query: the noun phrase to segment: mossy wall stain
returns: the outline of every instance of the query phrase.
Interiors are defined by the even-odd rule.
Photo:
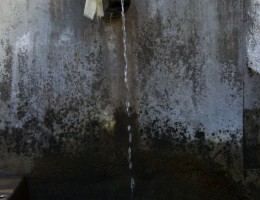
[[[244,131],[243,149],[244,161],[244,165],[245,169],[259,169],[260,167],[260,123],[259,125],[260,117],[260,109],[255,109],[257,110],[245,110],[244,113],[244,122],[246,125]]]
[[[7,39],[5,42],[2,39],[2,43],[1,43],[5,50],[4,54],[5,58],[3,61],[3,65],[4,72],[2,75],[2,80],[0,83],[0,90],[1,92],[0,97],[4,102],[8,102],[8,100],[10,100],[11,91],[10,93],[11,82],[10,79],[12,66],[13,62],[13,52],[12,47]]]

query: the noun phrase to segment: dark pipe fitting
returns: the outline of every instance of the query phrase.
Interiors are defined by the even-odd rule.
[[[103,0],[104,16],[106,18],[116,18],[121,16],[122,9],[121,0]],[[131,0],[124,0],[124,10],[125,12],[129,9],[130,3]]]

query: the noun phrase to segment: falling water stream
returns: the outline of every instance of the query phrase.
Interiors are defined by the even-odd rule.
[[[124,9],[124,0],[121,0],[122,10],[121,14],[122,16],[122,26],[123,36],[124,54],[125,65],[124,74],[124,78],[126,90],[126,110],[128,117],[129,118],[131,114],[130,109],[130,91],[128,77],[128,61],[127,56],[126,37],[126,27]],[[127,129],[129,136],[129,142],[128,155],[128,159],[129,169],[131,172],[133,167],[132,160],[132,128],[130,124],[129,126],[128,124]],[[132,194],[134,191],[135,185],[135,181],[133,176],[132,175],[130,182],[130,186]]]

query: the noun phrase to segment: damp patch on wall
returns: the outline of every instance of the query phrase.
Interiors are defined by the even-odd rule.
[[[244,113],[244,141],[243,145],[244,161],[244,169],[260,169],[260,109],[256,109],[254,110],[245,110]]]

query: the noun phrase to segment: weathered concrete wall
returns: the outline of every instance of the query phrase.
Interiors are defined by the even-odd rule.
[[[209,199],[213,194],[219,199],[243,198],[243,189],[236,193],[242,184],[243,176],[243,154],[242,149],[244,109],[259,109],[259,76],[248,74],[246,63],[246,42],[243,27],[244,13],[250,12],[250,1],[234,0],[179,0],[133,1],[127,15],[127,23],[128,51],[131,100],[133,115],[128,119],[124,111],[126,95],[123,77],[124,64],[122,42],[121,19],[91,21],[83,17],[84,0],[21,0],[17,1],[1,0],[0,5],[0,134],[0,173],[19,173],[32,172],[33,199],[46,199],[45,188],[54,195],[53,184],[90,181],[79,191],[86,192],[90,186],[91,181],[105,177],[118,177],[127,173],[127,136],[126,125],[130,123],[134,128],[134,150],[135,175],[141,184],[144,177],[156,176],[158,171],[173,176],[174,180],[185,179],[208,191],[194,199]],[[147,191],[154,191],[155,185],[146,186]],[[200,180],[206,169],[208,178]],[[147,199],[164,199],[156,195]],[[70,186],[65,184],[62,186],[65,192]],[[240,186],[234,186],[233,180],[238,181]],[[179,196],[182,200],[190,198]],[[213,187],[221,182],[222,186]],[[248,124],[256,124],[249,120]],[[194,171],[193,178],[189,175]],[[42,183],[52,183],[47,186]]]
[[[12,153],[30,156],[45,148],[50,148],[50,137],[57,143],[69,142],[73,147],[75,143],[69,138],[65,139],[64,134],[73,132],[78,135],[84,135],[86,130],[85,124],[94,119],[98,119],[108,130],[113,124],[113,114],[124,102],[123,68],[121,26],[120,19],[113,23],[97,21],[91,21],[82,16],[85,0],[75,1],[60,0],[56,1],[8,1],[1,1],[1,31],[0,35],[1,41],[1,69],[0,82],[1,94],[0,98],[1,108],[1,119],[0,123],[1,135],[1,156],[8,161]],[[5,162],[1,162],[2,169]]]
[[[258,56],[259,48],[259,37],[260,33],[259,26],[259,1],[246,1],[245,6],[245,20],[246,50],[246,63],[249,68],[245,68],[244,77],[244,81],[245,85],[244,90],[244,144],[244,168],[249,170],[256,169],[260,170],[260,144],[260,131],[260,122],[259,118],[260,112],[260,74],[256,73],[259,68]]]
[[[143,112],[140,116],[140,120],[142,124],[147,124],[149,128],[152,121],[161,128],[170,127],[174,127],[174,123],[182,124],[186,130],[185,135],[193,139],[195,136],[195,130],[202,129],[205,133],[205,138],[218,142],[230,140],[230,135],[234,133],[238,140],[241,140],[243,126],[242,120],[243,100],[242,85],[243,81],[242,76],[242,67],[240,41],[241,36],[240,28],[242,25],[242,13],[240,1],[197,1],[196,3],[192,1],[158,1],[151,5],[145,1],[141,1],[137,7],[144,11],[138,18],[138,34],[139,44],[138,53],[139,85],[138,89],[139,109]],[[217,133],[213,137],[212,133]]]

